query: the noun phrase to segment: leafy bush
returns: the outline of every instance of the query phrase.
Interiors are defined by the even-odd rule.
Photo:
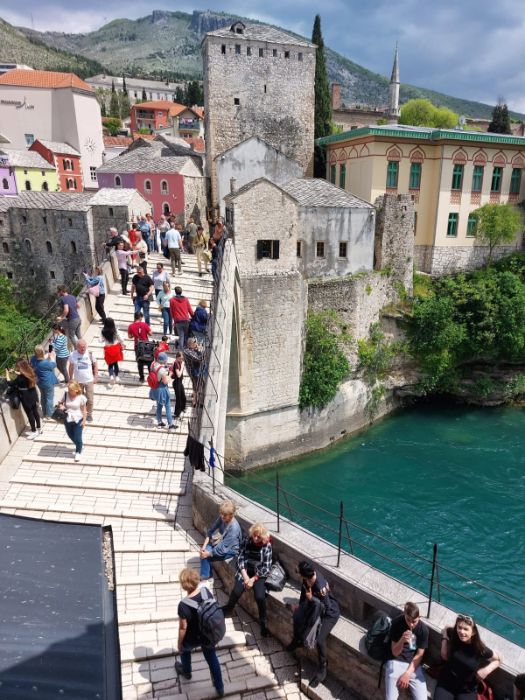
[[[366,379],[369,384],[373,384],[379,379],[383,379],[390,368],[396,353],[396,344],[387,342],[384,335],[378,323],[371,325],[368,339],[358,339],[358,346],[359,368],[363,369]]]
[[[50,324],[46,321],[45,323],[28,313],[14,295],[13,286],[9,279],[0,276],[0,365],[2,369],[27,353],[32,353],[35,345],[42,340]]]
[[[336,395],[339,385],[348,374],[349,370],[349,364],[340,346],[349,340],[345,327],[338,323],[333,313],[315,314],[309,313],[306,322],[306,342],[303,367],[303,372],[299,395],[300,408],[310,407],[321,408],[331,401]]]

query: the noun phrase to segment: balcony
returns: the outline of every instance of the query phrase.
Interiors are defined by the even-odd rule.
[[[178,122],[178,126],[179,130],[188,131],[200,131],[200,120],[197,119],[179,118]]]

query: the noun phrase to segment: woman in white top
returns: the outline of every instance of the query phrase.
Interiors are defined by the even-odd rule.
[[[143,240],[141,232],[137,230],[137,241],[133,247],[134,251],[138,253],[139,259],[139,263],[144,269],[147,273],[148,248],[147,243]]]
[[[121,281],[122,295],[128,295],[127,286],[129,278],[128,261],[130,263],[133,256],[133,251],[126,251],[124,248],[124,243],[120,241],[117,245],[115,253],[117,260]]]
[[[75,453],[74,458],[75,462],[79,462],[83,446],[83,442],[82,437],[87,415],[87,400],[82,392],[82,388],[78,382],[74,380],[69,383],[59,407],[66,410],[67,416],[65,426],[66,432],[71,441],[75,444]]]
[[[162,291],[160,291],[157,297],[157,301],[163,317],[163,334],[167,336],[168,330],[171,336],[173,333],[173,319],[170,310],[170,299],[176,295],[171,290],[169,281],[163,283]]]

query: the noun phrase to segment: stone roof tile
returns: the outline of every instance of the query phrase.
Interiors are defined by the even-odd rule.
[[[49,141],[41,139],[37,139],[40,143],[50,150],[53,154],[67,155],[71,155],[80,157],[81,154],[74,148],[70,145],[64,142],[59,142]]]
[[[295,178],[280,186],[281,188],[296,200],[300,206],[321,207],[364,208],[374,209],[371,204],[336,186],[323,179]]]
[[[4,212],[11,208],[38,209],[74,211],[88,211],[91,205],[92,193],[76,193],[23,191],[18,195],[14,197],[0,197],[0,211]]]
[[[229,26],[224,27],[207,33],[206,36],[224,37],[225,38],[250,40],[289,45],[294,45],[313,48],[314,44],[304,39],[285,32],[266,24],[246,24],[242,34],[238,34],[231,30]]]
[[[34,168],[45,170],[55,170],[55,166],[46,161],[38,152],[26,150],[12,150],[4,149],[3,153],[8,156],[9,162],[13,167]]]

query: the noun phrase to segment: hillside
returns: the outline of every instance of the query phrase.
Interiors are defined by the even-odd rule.
[[[162,77],[174,80],[181,78],[193,79],[202,77],[200,43],[205,33],[230,23],[239,17],[217,12],[194,11],[193,14],[155,10],[150,15],[135,20],[121,19],[115,20],[95,31],[85,34],[67,34],[56,32],[38,32],[20,27],[18,32],[53,47],[57,47],[71,54],[78,54],[90,60],[102,62],[109,73],[139,77]],[[388,78],[372,72],[327,47],[327,63],[330,81],[342,84],[342,100],[348,104],[374,105],[381,106],[388,102]],[[491,117],[492,106],[446,95],[423,88],[401,84],[401,103],[415,97],[426,97],[438,105],[448,107],[458,113],[477,118]],[[7,47],[0,42],[0,60],[7,60],[11,58]],[[523,118],[521,114],[512,113],[513,118]],[[389,74],[391,66],[385,67],[385,74]],[[35,58],[31,65],[40,67]]]
[[[82,78],[104,71],[104,67],[97,61],[80,55],[74,55],[61,49],[53,48],[46,42],[41,41],[37,35],[30,37],[15,28],[0,18],[0,61],[12,62],[29,65],[35,68],[57,71],[73,72]]]

